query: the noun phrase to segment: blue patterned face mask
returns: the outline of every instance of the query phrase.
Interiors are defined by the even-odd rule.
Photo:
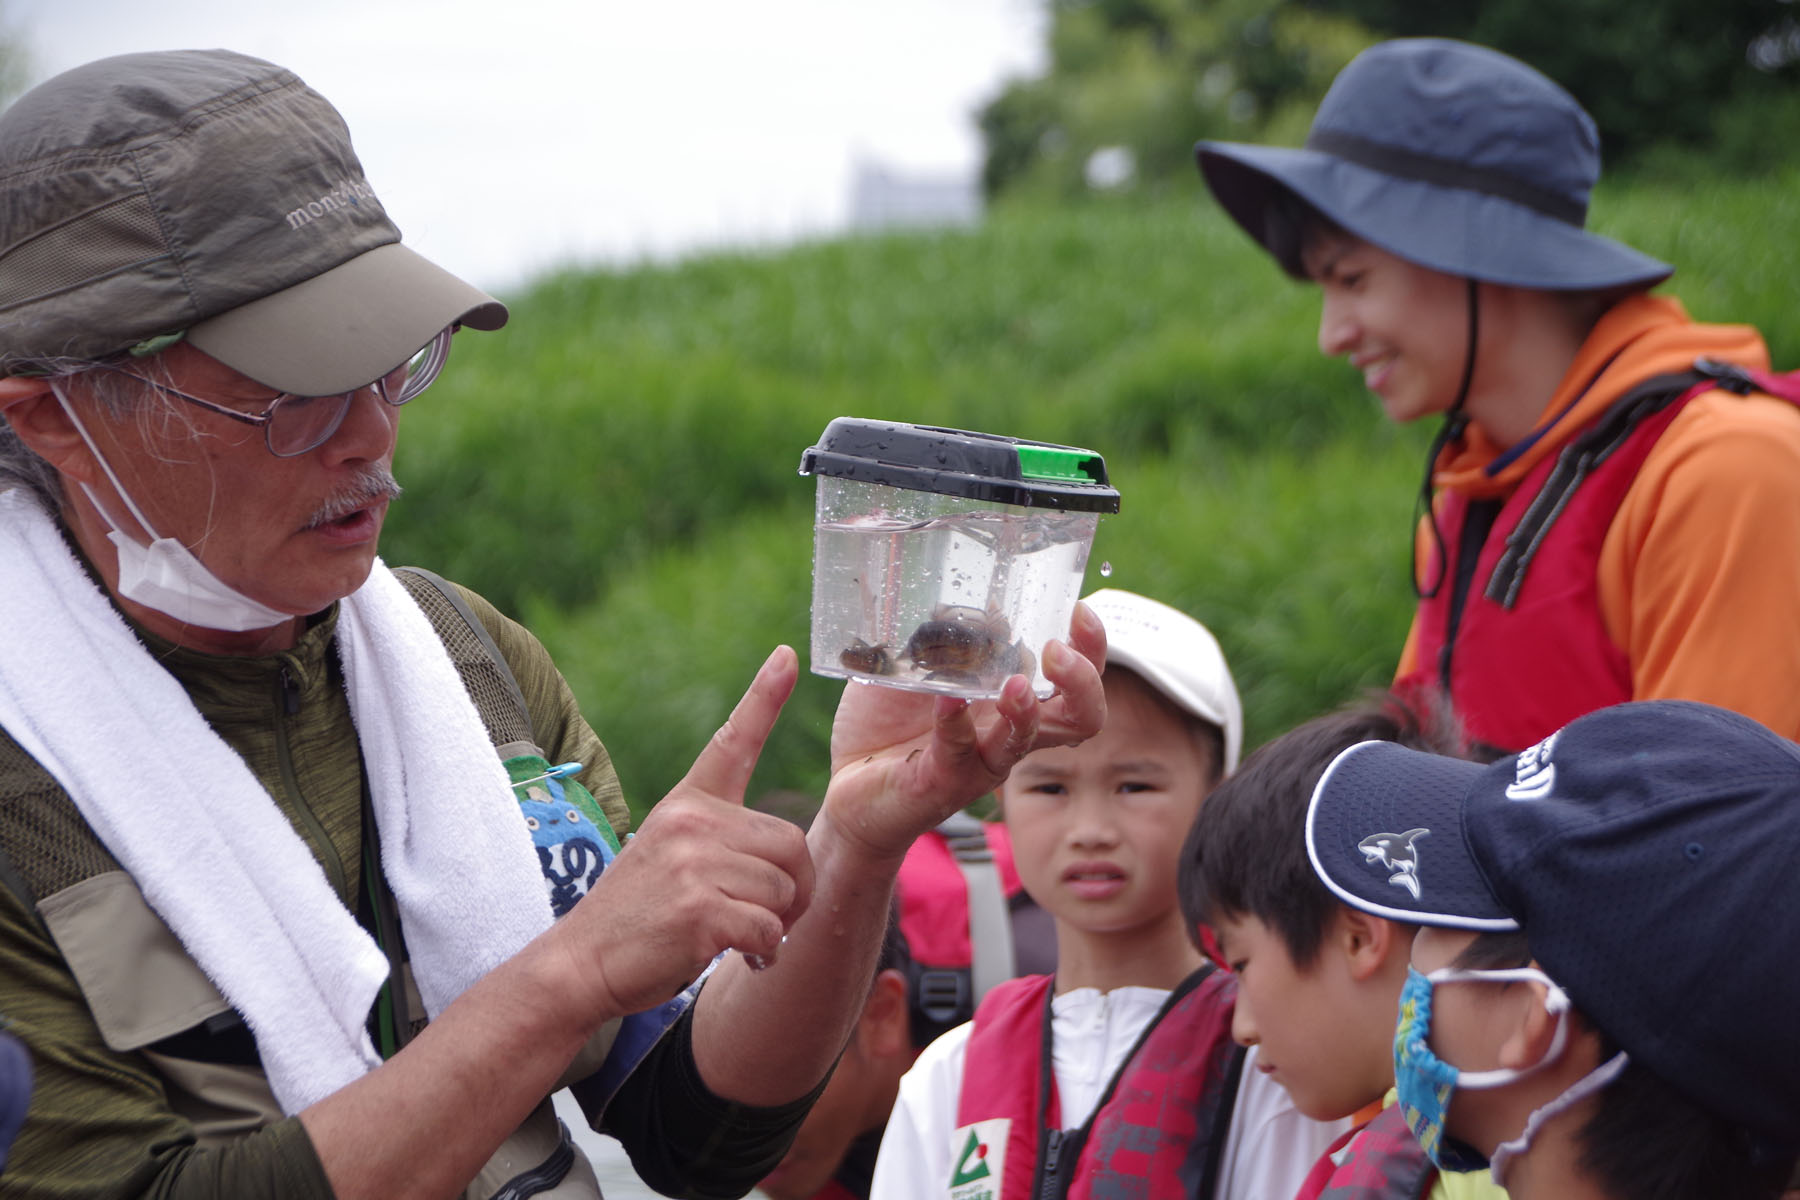
[[[1466,1143],[1447,1138],[1445,1124],[1450,1100],[1457,1086],[1465,1081],[1461,1072],[1438,1057],[1428,1044],[1434,983],[1441,973],[1428,977],[1409,966],[1407,980],[1402,990],[1394,1044],[1394,1060],[1397,1101],[1404,1119],[1433,1164],[1442,1170],[1465,1172],[1480,1170],[1488,1165],[1488,1159]]]
[[[1452,1095],[1458,1087],[1476,1090],[1504,1086],[1529,1075],[1560,1058],[1567,1040],[1569,999],[1559,986],[1534,967],[1491,970],[1440,969],[1427,976],[1410,967],[1402,992],[1394,1048],[1397,1102],[1408,1125],[1433,1163],[1443,1170],[1469,1172],[1489,1165],[1488,1159],[1471,1146],[1447,1136],[1445,1122]],[[1551,1045],[1542,1060],[1532,1066],[1463,1073],[1438,1057],[1428,1044],[1434,984],[1446,982],[1514,982],[1534,981],[1546,986],[1545,1008],[1558,1020]],[[1529,1115],[1519,1136],[1496,1147],[1490,1170],[1496,1186],[1504,1187],[1504,1172],[1509,1162],[1526,1151],[1542,1123],[1613,1081],[1628,1063],[1628,1056],[1622,1051]]]

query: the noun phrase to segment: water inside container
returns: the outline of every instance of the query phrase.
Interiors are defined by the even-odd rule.
[[[1066,638],[1073,607],[1079,596],[1097,517],[1091,514],[988,504],[898,489],[821,478],[815,546],[811,668],[815,673],[969,697],[995,697],[1010,674],[1026,674],[1041,697],[1053,691],[1039,667],[1043,646],[1051,638]]]

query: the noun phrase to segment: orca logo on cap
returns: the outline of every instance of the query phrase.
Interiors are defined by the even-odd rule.
[[[1430,835],[1428,828],[1416,828],[1403,833],[1377,833],[1364,838],[1358,844],[1367,862],[1380,864],[1395,873],[1389,877],[1388,883],[1407,889],[1416,901],[1420,896],[1420,886],[1417,875],[1418,857],[1414,843],[1417,839]]]

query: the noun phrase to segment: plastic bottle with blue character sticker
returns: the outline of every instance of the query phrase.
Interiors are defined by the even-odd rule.
[[[533,755],[509,759],[506,764],[525,823],[531,834],[554,916],[561,918],[590,891],[620,848],[615,832],[590,793],[574,776],[583,768],[580,762],[551,765],[541,757]]]

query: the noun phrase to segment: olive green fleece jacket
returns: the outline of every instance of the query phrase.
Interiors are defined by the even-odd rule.
[[[198,1145],[192,1123],[172,1106],[153,1057],[107,1047],[77,980],[37,913],[21,900],[19,888],[37,901],[106,871],[119,870],[54,780],[5,733],[0,736],[0,1021],[29,1046],[36,1078],[28,1118],[0,1177],[0,1194],[19,1200],[102,1200],[116,1197],[329,1198],[332,1192],[302,1124],[290,1117],[215,1144]],[[336,606],[315,618],[292,651],[256,658],[221,658],[184,650],[137,628],[138,636],[180,681],[213,728],[239,752],[309,846],[348,909],[356,911],[362,885],[362,767],[333,641]],[[684,1020],[657,1047],[608,1107],[604,1128],[626,1144],[641,1175],[673,1194],[732,1197],[746,1190],[779,1159],[812,1098],[774,1109],[744,1109],[714,1097],[698,1080]],[[609,757],[540,642],[473,593],[459,589],[500,649],[524,694],[536,741],[551,761],[585,763],[581,779],[622,835],[630,817]]]

